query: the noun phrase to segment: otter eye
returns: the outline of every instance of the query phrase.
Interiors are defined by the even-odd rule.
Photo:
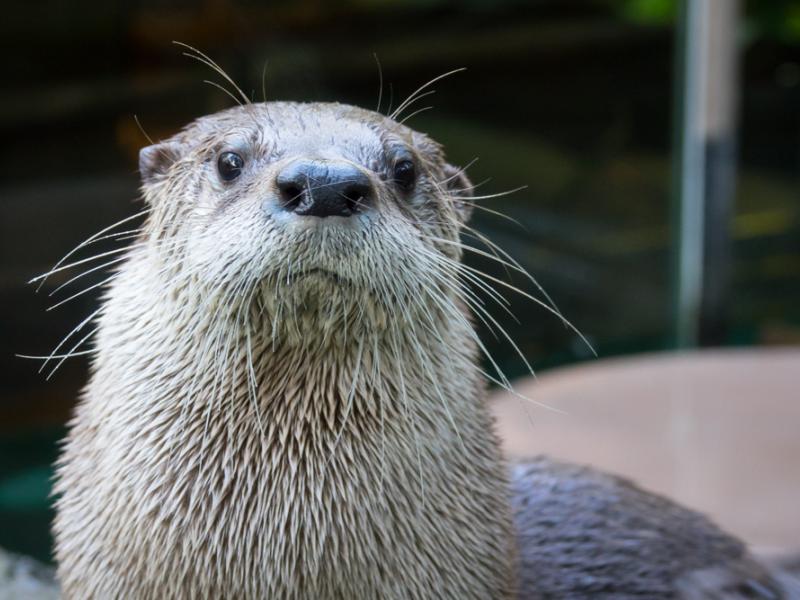
[[[416,176],[414,163],[409,160],[400,160],[394,167],[393,179],[402,190],[408,191],[412,188],[415,182]]]
[[[225,181],[231,181],[240,175],[244,164],[243,158],[238,154],[234,152],[224,152],[219,157],[217,163],[219,173],[221,178]]]

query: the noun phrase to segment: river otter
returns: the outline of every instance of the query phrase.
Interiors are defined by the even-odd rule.
[[[447,163],[441,147],[428,137],[378,113],[338,104],[272,102],[241,106],[199,119],[168,140],[142,150],[139,161],[148,218],[103,298],[91,377],[75,413],[57,470],[56,556],[63,593],[68,598],[421,598],[677,597],[684,576],[723,564],[745,564],[756,591],[770,590],[771,580],[751,562],[744,549],[701,518],[619,482],[548,463],[532,462],[512,469],[512,488],[484,400],[485,380],[477,361],[481,346],[470,322],[471,293],[462,281],[477,278],[460,264],[459,231],[470,213],[470,184],[461,170]]]

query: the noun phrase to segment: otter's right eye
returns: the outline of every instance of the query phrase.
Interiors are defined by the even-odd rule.
[[[243,158],[238,154],[234,152],[224,152],[219,157],[217,163],[219,173],[221,178],[225,181],[231,181],[236,178],[241,174],[244,164]]]

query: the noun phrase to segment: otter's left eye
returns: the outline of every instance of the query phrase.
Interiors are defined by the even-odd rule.
[[[220,177],[225,181],[231,181],[236,178],[241,174],[244,164],[243,158],[238,154],[234,152],[224,152],[219,156],[217,164]]]
[[[400,160],[394,167],[393,179],[402,190],[408,191],[412,188],[415,182],[416,178],[415,166],[413,162],[409,160]]]

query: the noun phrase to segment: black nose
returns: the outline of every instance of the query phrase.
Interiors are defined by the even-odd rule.
[[[368,176],[355,166],[344,162],[322,161],[296,161],[282,170],[277,177],[277,185],[285,208],[300,215],[323,217],[334,216],[349,216],[366,208],[372,197],[372,187]]]

